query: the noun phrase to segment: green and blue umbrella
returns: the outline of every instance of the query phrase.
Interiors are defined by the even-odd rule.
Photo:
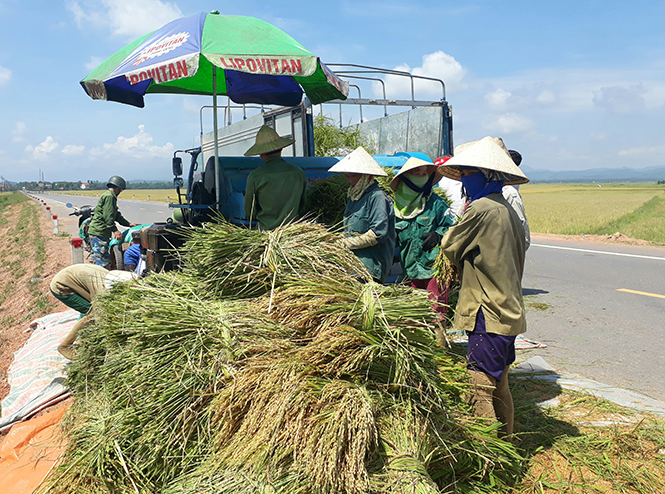
[[[300,103],[304,92],[313,105],[336,99],[346,99],[348,95],[348,83],[340,79],[314,55],[286,33],[268,23],[252,17],[220,15],[213,11],[175,20],[127,45],[106,60],[80,83],[92,99],[114,101],[139,107],[144,107],[144,95],[152,93],[169,93],[207,95],[225,95],[238,104],[250,103],[286,106],[295,106]]]

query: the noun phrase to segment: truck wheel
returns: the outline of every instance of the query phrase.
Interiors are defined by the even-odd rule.
[[[121,244],[115,244],[112,248],[112,260],[115,264],[115,269],[123,271],[124,269],[124,259]]]

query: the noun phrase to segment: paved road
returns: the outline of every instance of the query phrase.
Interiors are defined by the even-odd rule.
[[[527,337],[547,344],[548,348],[518,353],[518,359],[525,360],[535,354],[541,355],[560,372],[572,373],[607,384],[626,388],[665,402],[665,348],[660,339],[660,331],[665,327],[665,249],[585,242],[571,242],[540,238],[535,233],[528,254],[523,281],[528,323]],[[125,217],[132,222],[145,223],[163,221],[171,214],[168,205],[119,199],[119,207]],[[69,201],[76,205],[96,204],[97,198],[40,194],[70,224],[61,230],[77,233],[76,222],[64,215],[69,211],[63,205]],[[547,310],[537,310],[532,306],[545,303]]]
[[[549,348],[532,350],[530,355],[519,354],[518,358],[527,358],[535,354],[541,355],[560,372],[573,373],[608,384],[632,390],[665,402],[665,347],[660,338],[664,326],[665,302],[665,249],[585,242],[544,240],[534,236],[532,245],[528,252],[522,290],[526,296],[528,329],[525,336],[547,344]],[[547,310],[536,310],[528,305],[547,304]]]
[[[118,201],[118,205],[119,209],[125,218],[132,223],[144,224],[158,222],[164,222],[167,218],[171,216],[172,211],[166,203],[160,203],[122,199],[122,194]],[[75,206],[90,205],[94,207],[97,203],[98,197],[92,197],[72,196],[61,194],[46,194],[34,194],[48,203],[46,204],[57,212],[62,231],[70,233],[78,236],[77,218],[67,216],[74,209],[69,209],[64,206],[68,202]]]

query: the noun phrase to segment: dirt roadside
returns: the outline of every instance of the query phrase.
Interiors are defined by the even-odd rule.
[[[31,200],[8,207],[2,214],[0,225],[0,401],[8,395],[7,371],[13,360],[14,353],[22,347],[30,336],[30,332],[25,332],[32,321],[47,314],[68,309],[50,294],[49,285],[54,275],[65,267],[71,264],[71,251],[69,236],[57,236],[53,234],[53,223],[42,206]]]
[[[561,241],[595,243],[596,244],[618,244],[661,248],[665,248],[665,246],[644,240],[632,238],[619,232],[609,235],[594,235],[590,234],[578,235],[569,235],[553,234],[537,233],[531,232],[532,242],[535,240],[549,240],[547,239]]]

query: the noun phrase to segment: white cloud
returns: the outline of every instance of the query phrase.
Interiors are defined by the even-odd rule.
[[[602,87],[598,90],[594,91],[593,102],[596,107],[605,109],[610,113],[624,115],[638,113],[645,109],[645,101],[642,95],[647,92],[641,83],[627,87],[618,86],[606,87]]]
[[[430,54],[422,55],[422,66],[413,68],[406,64],[395,67],[396,71],[406,72],[415,75],[439,79],[445,82],[446,95],[450,92],[460,91],[466,88],[466,84],[462,82],[467,70],[453,57],[440,50]],[[386,93],[388,98],[405,99],[411,99],[411,85],[410,78],[396,75],[389,75],[384,78],[386,85]],[[440,82],[419,79],[415,79],[414,87],[416,100],[432,98],[437,100],[441,99],[443,92]],[[374,96],[382,97],[382,85],[376,81],[373,85]]]
[[[511,93],[502,89],[496,89],[498,90],[485,94],[485,100],[489,108],[493,110],[504,110],[507,106],[507,100],[511,97]]]
[[[552,91],[548,90],[543,90],[536,98],[537,102],[542,105],[551,105],[557,103],[557,98],[556,94]]]
[[[11,70],[4,67],[0,66],[0,85],[6,84],[7,83],[11,80],[12,76],[12,72]]]
[[[603,142],[607,141],[609,137],[607,133],[603,132],[594,132],[589,134],[589,135],[591,139],[596,141]]]
[[[665,151],[665,146],[653,146],[651,147],[643,147],[627,149],[623,149],[618,152],[619,156],[625,156],[648,155],[662,155]]]
[[[132,0],[102,0],[98,1],[83,0],[70,2],[67,6],[68,10],[73,14],[75,23],[81,28],[88,24],[107,29],[114,35],[128,40],[132,40],[160,27],[173,20],[183,16],[182,12],[175,3],[156,0],[143,0],[139,2]]]
[[[150,159],[156,157],[168,157],[173,154],[174,147],[172,143],[168,142],[163,146],[157,146],[152,144],[153,138],[149,133],[145,132],[145,125],[138,125],[139,131],[135,136],[129,137],[119,136],[115,143],[106,143],[101,147],[93,148],[89,151],[91,156],[99,158],[111,158],[124,157],[138,159]]]
[[[27,126],[24,122],[20,121],[15,123],[14,128],[11,133],[12,133],[12,142],[19,143],[25,141],[24,134],[28,131]]]
[[[31,154],[33,159],[42,160],[46,159],[52,152],[60,146],[51,136],[47,136],[47,138],[41,143],[34,147],[31,145],[26,146],[25,151],[29,154]]]
[[[81,155],[84,151],[85,150],[85,146],[81,145],[73,145],[69,144],[71,145],[67,145],[62,148],[61,152],[66,155],[71,156]]]
[[[508,134],[526,132],[530,130],[535,126],[534,122],[525,116],[514,113],[507,113],[496,117],[493,117],[483,123],[483,127],[488,131],[500,134]]]
[[[84,65],[87,70],[91,72],[92,71],[100,65],[105,59],[101,57],[99,57],[91,56],[89,61],[86,63]]]

